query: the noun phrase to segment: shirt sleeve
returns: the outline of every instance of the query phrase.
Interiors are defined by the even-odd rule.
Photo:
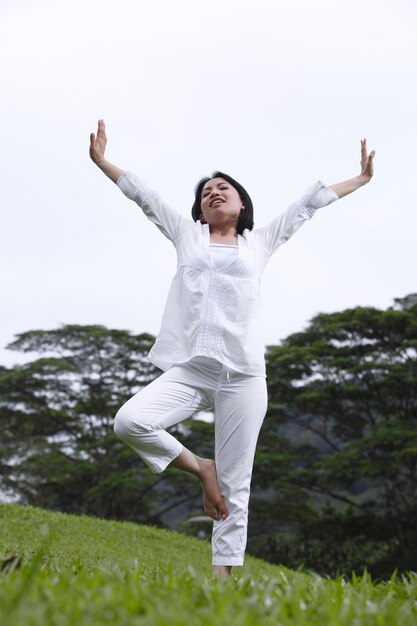
[[[317,210],[339,199],[336,193],[328,187],[319,179],[315,184],[305,190],[299,199],[295,201],[281,214],[264,227],[254,230],[263,241],[264,247],[272,254],[296,232],[306,220],[311,219]]]
[[[181,231],[181,223],[185,218],[167,205],[154,189],[150,188],[144,180],[134,173],[130,172],[125,172],[117,181],[117,185],[121,190],[125,196],[137,203],[149,220],[153,222],[168,239],[175,243]]]

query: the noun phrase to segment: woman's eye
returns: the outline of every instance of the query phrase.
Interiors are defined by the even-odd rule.
[[[209,196],[210,194],[210,192],[205,192],[203,193],[202,194],[202,198],[205,198]],[[219,190],[224,191],[222,190],[227,190],[230,188],[227,186],[222,186],[224,187],[219,187]]]

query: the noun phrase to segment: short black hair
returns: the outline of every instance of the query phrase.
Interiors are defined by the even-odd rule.
[[[221,178],[225,180],[236,189],[244,205],[244,209],[241,213],[238,221],[237,228],[238,234],[242,234],[245,229],[252,230],[254,226],[253,213],[253,204],[251,199],[244,187],[230,176],[220,171],[216,171],[212,173],[211,177],[205,177],[200,180],[196,186],[194,191],[195,195],[195,200],[192,209],[192,217],[196,223],[200,218],[201,212],[201,200],[203,187],[207,182],[215,178]]]

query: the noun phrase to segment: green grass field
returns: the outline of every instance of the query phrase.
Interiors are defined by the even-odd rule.
[[[401,577],[392,576],[389,582],[372,581],[368,573],[348,580],[342,577],[332,580],[308,572],[292,571],[247,556],[244,568],[236,568],[229,579],[212,580],[211,575],[211,551],[209,543],[173,532],[129,523],[115,522],[48,512],[40,509],[0,503],[0,556],[3,566],[0,575],[0,626],[102,626],[108,624],[157,626],[165,625],[250,626],[312,625],[323,626],[417,626],[417,574],[411,573]],[[17,561],[4,562],[12,556],[21,557],[20,565]]]

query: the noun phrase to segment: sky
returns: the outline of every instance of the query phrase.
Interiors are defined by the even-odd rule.
[[[157,334],[169,286],[175,270],[175,253],[172,245],[88,158],[89,135],[103,117],[108,133],[107,158],[122,168],[138,172],[179,212],[190,216],[195,183],[218,168],[241,182],[253,198],[256,227],[269,222],[319,178],[328,185],[354,177],[360,173],[360,138],[367,137],[369,150],[376,149],[374,177],[369,185],[320,210],[270,259],[262,283],[264,341],[270,345],[306,328],[313,315],[361,306],[388,308],[395,298],[416,292],[416,118],[417,6],[414,0],[290,0],[213,0],[207,3],[196,0],[117,0],[2,0],[0,7],[0,146],[1,211],[0,254],[0,364],[10,366],[34,357],[5,349],[16,334],[33,329],[53,329],[65,324],[102,324],[108,327]]]

